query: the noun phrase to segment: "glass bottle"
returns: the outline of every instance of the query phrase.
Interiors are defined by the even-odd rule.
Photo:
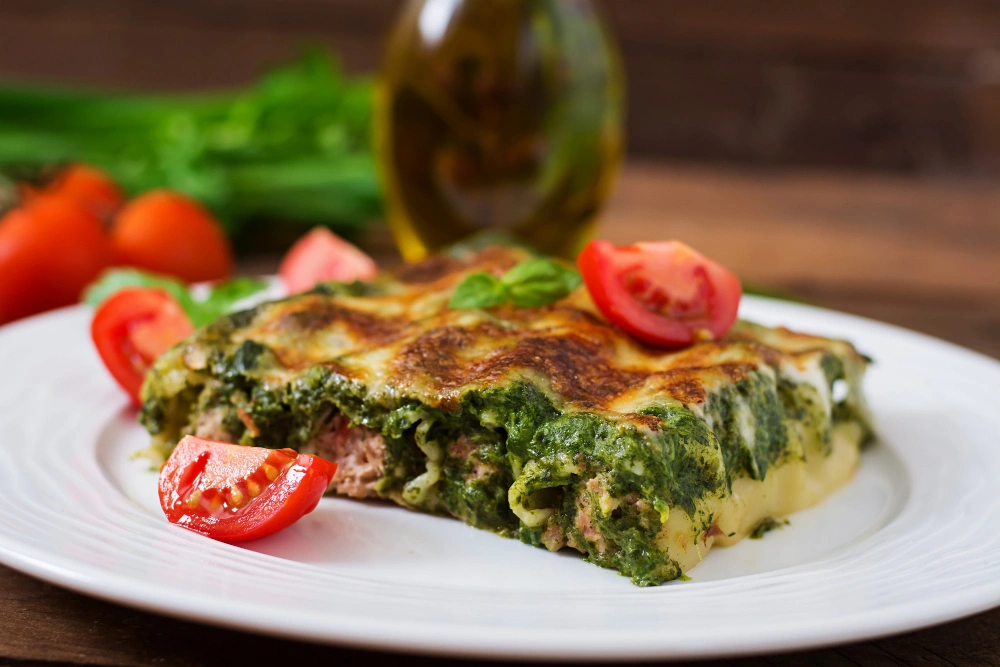
[[[590,235],[599,209],[609,193],[620,164],[623,147],[623,78],[620,61],[607,29],[589,0],[412,0],[405,5],[389,37],[383,69],[376,85],[375,140],[389,223],[404,259],[417,260],[434,250],[482,231],[511,235],[545,252],[572,257]]]

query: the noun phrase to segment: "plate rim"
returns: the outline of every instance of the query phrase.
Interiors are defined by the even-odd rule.
[[[777,643],[773,637],[745,638],[743,642],[728,642],[725,651],[711,649],[667,652],[653,644],[621,653],[620,648],[588,646],[576,653],[562,645],[553,651],[529,642],[524,645],[491,645],[480,636],[464,637],[447,645],[434,641],[435,637],[387,638],[378,626],[367,634],[354,627],[344,630],[329,628],[317,633],[316,628],[267,624],[259,614],[219,614],[218,600],[212,613],[199,610],[199,602],[188,593],[177,595],[160,585],[105,570],[35,549],[0,530],[0,563],[28,575],[92,597],[162,615],[244,631],[370,650],[469,658],[542,660],[546,661],[678,659],[743,656],[774,652],[787,652],[873,639],[965,618],[1000,605],[1000,581],[934,598],[936,605],[881,607],[837,626],[805,620]],[[853,321],[878,328],[894,336],[903,336],[923,345],[932,345],[987,365],[1000,374],[1000,360],[930,335],[853,314],[767,297],[748,297],[754,302],[810,311],[817,315],[834,316],[849,325]],[[0,327],[0,334],[55,319],[85,308],[79,304]]]

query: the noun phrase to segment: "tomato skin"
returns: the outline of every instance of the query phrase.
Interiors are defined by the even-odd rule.
[[[279,269],[279,275],[290,295],[309,290],[320,282],[332,281],[347,282],[358,280],[369,280],[377,275],[378,267],[374,261],[361,250],[322,227],[316,227],[296,242],[285,255]]]
[[[47,310],[76,303],[83,290],[101,271],[114,263],[115,254],[100,218],[70,200],[46,195],[38,195],[25,205],[10,211],[0,220],[0,324]]]
[[[91,166],[80,164],[72,164],[64,169],[51,181],[39,190],[28,188],[24,188],[25,199],[29,201],[41,195],[57,197],[74,202],[96,215],[104,219],[110,218],[123,204],[125,200],[124,193],[115,181],[103,171]]]
[[[736,320],[742,289],[738,276],[678,241],[650,242],[618,247],[605,240],[590,241],[578,257],[577,263],[593,302],[608,320],[639,340],[653,345],[671,347],[687,345],[701,340],[721,338]]]
[[[181,307],[171,295],[163,289],[132,287],[118,291],[98,307],[91,324],[91,336],[99,355],[112,376],[130,397],[135,405],[140,405],[140,391],[146,372],[158,356],[193,332],[193,326]]]
[[[213,215],[199,203],[178,193],[166,190],[153,190],[137,197],[127,203],[113,220],[111,237],[121,263],[161,274],[175,276],[188,282],[221,280],[233,272],[233,258],[229,243],[220,225]]]
[[[315,508],[337,470],[338,465],[315,456],[298,454],[292,450],[271,450],[264,448],[235,445],[186,436],[177,445],[160,472],[158,491],[162,509],[170,522],[217,540],[235,542],[257,539],[284,529]],[[248,480],[267,480],[252,498],[247,491]],[[210,497],[228,499],[213,511],[203,499]],[[270,480],[262,470],[272,462],[277,476]],[[241,502],[233,501],[233,489],[238,491]],[[279,472],[279,462],[285,462]]]

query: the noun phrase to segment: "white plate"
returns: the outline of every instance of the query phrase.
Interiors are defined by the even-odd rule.
[[[857,477],[818,507],[793,515],[788,528],[711,553],[691,574],[693,580],[645,589],[569,554],[552,554],[442,518],[421,515],[388,505],[325,498],[317,510],[281,534],[241,547],[214,542],[166,523],[155,497],[155,474],[128,455],[146,444],[146,437],[90,347],[87,310],[71,308],[0,329],[0,562],[36,576],[94,596],[170,615],[273,634],[374,648],[469,656],[570,659],[718,656],[793,649],[868,638],[945,621],[1000,605],[1000,363],[925,336],[859,318],[784,302],[747,298],[742,314],[757,320],[850,339],[876,359],[866,384],[882,441],[865,452]]]

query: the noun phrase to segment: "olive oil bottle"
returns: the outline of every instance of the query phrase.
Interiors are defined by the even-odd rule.
[[[609,193],[620,164],[623,147],[623,77],[617,52],[604,23],[588,0],[411,0],[404,8],[388,40],[384,64],[376,86],[376,151],[387,202],[388,221],[405,260],[418,260],[433,250],[483,231],[516,238],[549,253],[572,256],[590,235],[598,212]]]

